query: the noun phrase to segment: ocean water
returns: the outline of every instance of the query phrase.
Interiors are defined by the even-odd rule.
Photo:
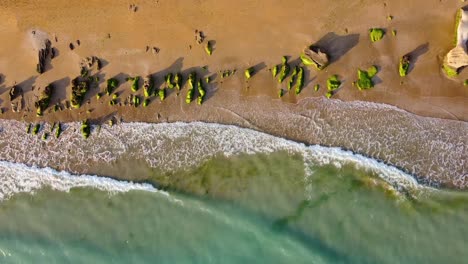
[[[314,263],[465,263],[468,258],[468,192],[438,189],[418,183],[413,177],[389,165],[340,149],[305,145],[270,136],[254,131],[225,126],[201,124],[155,124],[123,124],[113,128],[94,128],[92,136],[85,142],[77,132],[78,124],[66,124],[63,138],[43,140],[38,136],[25,135],[26,148],[3,142],[0,166],[0,263]],[[2,128],[4,132],[19,127],[18,122]],[[132,179],[136,182],[125,182],[119,178]],[[93,173],[108,177],[95,177]]]

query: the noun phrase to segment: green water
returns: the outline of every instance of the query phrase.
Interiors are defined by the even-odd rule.
[[[88,188],[76,188],[67,193],[45,188],[33,194],[17,194],[8,200],[0,203],[0,263],[466,263],[468,256],[468,194],[445,191],[413,190],[400,192],[394,191],[382,180],[350,165],[338,169],[332,166],[312,167],[312,175],[305,178],[303,161],[300,157],[283,153],[244,155],[227,158],[217,158],[194,170],[169,174],[155,174],[150,177],[168,189],[169,196],[159,193],[136,191],[112,194]]]

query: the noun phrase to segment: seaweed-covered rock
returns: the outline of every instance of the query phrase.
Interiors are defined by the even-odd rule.
[[[145,77],[143,85],[144,95],[146,97],[151,97],[149,96],[153,95],[154,89],[154,81],[152,76],[150,75],[149,75]]]
[[[287,85],[288,91],[292,88],[293,85],[296,80],[297,75],[299,71],[299,67],[297,66],[296,66],[293,71],[291,75],[291,77]]]
[[[289,73],[290,71],[290,67],[288,63],[288,60],[286,56],[284,56],[283,55],[281,68],[278,79],[279,83],[282,83]]]
[[[184,101],[188,104],[190,104],[193,98],[194,94],[195,84],[196,78],[196,74],[195,72],[191,72],[188,79],[189,88],[187,91],[186,100]]]
[[[130,81],[132,82],[131,86],[131,90],[134,92],[138,91],[139,88],[139,84],[140,76],[135,76],[137,77],[130,77],[126,78],[126,81]]]
[[[111,78],[107,80],[106,93],[108,95],[109,95],[116,89],[119,84],[119,82],[118,80],[114,78]]]
[[[408,55],[404,55],[401,59],[400,57],[399,68],[399,75],[402,77],[406,76],[408,73],[410,65],[410,59],[411,59],[409,55],[407,54]]]
[[[331,75],[327,80],[327,87],[330,93],[336,90],[340,87],[341,83],[341,82],[338,76],[336,75]]]
[[[55,137],[58,138],[59,138],[62,132],[62,130],[60,122],[57,124],[57,127],[55,131]]]
[[[244,72],[244,74],[247,80],[249,80],[252,76],[254,73],[254,68],[252,67],[247,68]]]
[[[298,67],[298,70],[295,87],[295,94],[300,94],[304,86],[304,80],[305,76],[303,67]]]
[[[71,98],[70,102],[72,107],[76,108],[80,107],[84,99],[86,94],[89,90],[89,85],[88,80],[82,80],[78,77],[72,80],[72,91]]]
[[[182,84],[183,78],[182,80],[182,75],[180,73],[176,73],[174,76],[174,83],[177,90],[180,91]]]
[[[82,123],[81,126],[81,132],[84,139],[87,139],[89,136],[91,132],[91,127],[88,121],[88,120],[85,119]]]
[[[211,56],[213,52],[213,41],[209,40],[211,41],[207,41],[207,43],[205,47],[205,50],[207,54]]]
[[[40,124],[35,124],[32,129],[32,133],[33,135],[37,135],[40,129]]]
[[[42,92],[38,101],[36,102],[35,103],[36,111],[36,115],[38,116],[42,116],[44,111],[46,110],[50,103],[51,98],[53,94],[54,88],[55,87],[51,84],[50,84],[46,86]]]
[[[201,81],[201,79],[199,79],[197,83],[198,93],[197,104],[201,105],[203,102],[206,92],[203,85]]]
[[[369,29],[369,35],[370,39],[372,42],[376,42],[380,40],[384,37],[385,33],[385,31],[383,29],[379,28],[373,28]]]
[[[166,90],[167,89],[163,88],[159,90],[158,93],[159,97],[161,101],[164,101],[166,97]]]
[[[45,70],[45,68],[49,55],[51,55],[51,44],[50,40],[46,39],[44,42],[44,47],[39,50],[38,53],[38,63],[36,69],[39,74],[42,74]]]
[[[167,86],[169,89],[173,89],[175,86],[173,82],[174,75],[172,73],[168,73],[165,77],[165,81]]]
[[[321,70],[322,70],[327,67],[329,63],[329,56],[318,47],[313,45],[307,47],[300,56],[301,60],[305,66],[315,66],[316,69]]]

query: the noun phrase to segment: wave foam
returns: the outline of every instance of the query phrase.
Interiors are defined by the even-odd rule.
[[[54,170],[50,168],[45,168],[29,167],[23,164],[0,161],[0,201],[9,198],[15,194],[20,193],[32,193],[45,187],[49,187],[55,190],[66,192],[73,188],[88,187],[111,193],[126,192],[136,190],[154,192],[158,192],[167,195],[167,193],[157,190],[151,185],[114,180],[109,178],[89,175],[73,175],[67,172]]]

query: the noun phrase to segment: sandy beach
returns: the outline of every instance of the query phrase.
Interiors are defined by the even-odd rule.
[[[161,87],[163,75],[169,72],[182,72],[188,74],[189,70],[208,66],[207,76],[226,69],[237,69],[237,74],[222,81],[219,75],[208,88],[207,106],[211,100],[222,102],[228,96],[242,99],[248,97],[268,97],[277,104],[294,104],[304,98],[324,96],[326,79],[333,74],[338,74],[344,83],[332,98],[348,101],[358,100],[390,104],[419,115],[468,121],[468,89],[462,85],[468,74],[465,70],[455,79],[447,79],[440,69],[442,57],[450,50],[454,33],[455,13],[463,4],[458,1],[332,1],[297,1],[293,3],[278,1],[239,1],[234,4],[216,1],[140,1],[136,3],[125,1],[48,1],[34,2],[6,0],[1,3],[0,18],[4,21],[0,27],[0,38],[9,40],[2,42],[0,50],[1,96],[2,118],[35,120],[34,102],[47,83],[55,83],[58,89],[50,104],[62,103],[70,99],[71,80],[80,74],[80,61],[89,56],[96,56],[104,60],[104,67],[99,73],[100,87],[91,90],[86,97],[86,103],[80,109],[46,113],[41,119],[52,121],[65,121],[102,118],[117,112],[125,121],[136,120],[155,121],[176,119],[178,115],[187,113],[190,119],[197,120],[198,105],[185,105],[183,96],[168,95],[167,101],[161,103],[156,97],[147,109],[124,106],[108,106],[108,98],[96,99],[94,95],[104,89],[106,79],[116,76],[122,84],[118,88],[119,98],[126,98],[130,92],[130,84],[123,79],[128,76],[145,76],[153,73]],[[320,41],[330,47],[331,63],[324,71],[319,72],[310,67],[306,73],[306,86],[300,95],[287,94],[278,101],[278,90],[286,86],[275,81],[268,69],[281,62],[281,56],[290,56],[290,61],[296,60],[304,47]],[[37,51],[32,42],[32,30],[47,34],[58,54],[40,75],[36,74]],[[375,88],[361,92],[352,85],[358,68],[365,69],[373,65],[379,66]],[[11,111],[7,91],[16,83],[24,90],[25,110],[15,114]],[[416,60],[408,76],[403,78],[398,76],[399,57],[412,51]],[[201,30],[214,44],[213,56],[208,56],[204,50],[204,44],[197,44],[194,31]],[[388,32],[381,41],[373,43],[369,40],[368,28],[382,27]],[[242,71],[252,65],[259,72],[247,83]],[[318,83],[323,88],[316,92],[312,87]],[[70,51],[69,43],[74,43],[75,49]],[[156,55],[152,50],[154,46],[160,50]],[[396,37],[391,34],[391,30],[396,30]]]

